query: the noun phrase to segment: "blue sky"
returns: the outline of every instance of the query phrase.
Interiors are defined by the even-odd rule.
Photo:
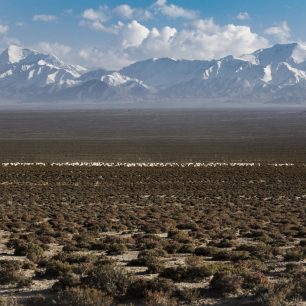
[[[230,54],[236,56],[254,51],[258,48],[270,46],[275,43],[285,43],[296,41],[303,43],[306,39],[306,0],[300,0],[167,0],[140,0],[136,1],[102,0],[0,0],[0,48],[4,49],[7,45],[13,43],[47,52],[54,53],[65,60],[72,63],[80,63],[87,66],[96,66],[116,69],[137,60],[153,57],[161,57],[165,56],[177,58],[200,59],[208,59],[221,57]]]

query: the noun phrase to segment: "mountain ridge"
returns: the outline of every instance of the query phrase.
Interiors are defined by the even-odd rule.
[[[209,60],[177,60],[169,58],[157,58],[140,61],[123,68],[118,71],[110,71],[102,69],[89,70],[80,66],[66,64],[54,55],[41,53],[30,49],[12,45],[0,54],[0,92],[2,99],[6,101],[31,102],[73,101],[82,103],[88,101],[98,103],[121,101],[131,103],[173,101],[177,100],[185,101],[186,105],[195,99],[199,103],[226,103],[226,101],[237,101],[237,103],[278,103],[274,101],[283,101],[300,104],[306,102],[306,47],[297,43],[279,44],[238,57],[234,57],[230,55],[220,59]]]

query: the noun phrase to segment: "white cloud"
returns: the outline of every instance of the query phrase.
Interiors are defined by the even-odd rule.
[[[129,5],[125,4],[121,5],[120,5],[114,8],[114,13],[118,15],[127,19],[129,19],[133,18],[134,11]]]
[[[83,18],[92,21],[98,21],[102,22],[102,23],[107,21],[108,19],[108,17],[106,15],[106,8],[102,7],[101,7],[97,10],[95,10],[91,8],[84,11],[82,15]]]
[[[15,26],[16,25],[18,27],[23,27],[24,25],[24,23],[22,22],[16,22]]]
[[[116,24],[118,25],[108,26],[105,24],[110,18],[109,14],[109,10],[107,6],[102,6],[96,10],[92,8],[86,9],[82,14],[82,19],[79,24],[82,27],[87,27],[97,31],[108,33],[116,34],[118,29],[119,28],[121,23]]]
[[[181,59],[209,59],[220,58],[229,55],[238,56],[252,52],[260,48],[267,47],[268,43],[266,39],[252,32],[249,26],[239,26],[231,24],[223,26],[218,25],[211,19],[192,21],[191,23],[180,31],[175,28],[167,27],[160,29],[154,28],[151,30],[147,29],[149,32],[140,44],[135,46],[129,50],[130,54],[134,59],[150,57],[173,57]]]
[[[124,48],[133,47],[137,47],[141,45],[145,38],[149,35],[150,31],[150,30],[135,20],[130,23],[122,27],[120,35],[121,35],[122,41],[122,45]]]
[[[243,20],[241,21],[245,20],[249,20],[250,19],[250,15],[246,12],[241,12],[235,17],[239,20]]]
[[[292,55],[292,57],[295,61],[295,62],[299,64],[300,63],[304,62],[306,59],[306,43],[304,42],[300,42],[295,49]]]
[[[139,8],[133,8],[127,4],[123,4],[114,8],[113,11],[116,15],[122,18],[127,19],[147,20],[152,18],[152,14],[150,11]]]
[[[213,19],[201,19],[197,20],[193,20],[184,25],[182,29],[167,26],[160,28],[149,28],[135,20],[127,24],[122,23],[117,28],[115,44],[109,45],[107,50],[101,50],[92,48],[82,49],[79,55],[87,65],[93,65],[115,69],[126,65],[132,62],[148,58],[157,57],[170,57],[180,59],[197,59],[208,60],[221,58],[228,55],[232,55],[238,58],[242,54],[248,54],[253,52],[258,49],[268,47],[269,43],[265,38],[251,31],[250,27],[231,24],[221,26],[215,23]]]
[[[7,25],[1,25],[0,23],[0,34],[6,34],[8,32],[9,28]]]
[[[99,66],[114,69],[138,60],[155,57],[171,57],[181,59],[199,59],[208,60],[221,58],[228,55],[239,56],[253,52],[258,49],[269,46],[268,40],[252,31],[250,27],[235,24],[219,25],[212,19],[197,19],[198,12],[175,5],[165,0],[156,0],[148,9],[134,8],[127,4],[122,4],[113,8],[102,6],[96,9],[90,8],[83,11],[79,25],[113,35],[107,47],[101,49],[95,48],[82,48],[77,57],[82,59],[83,64],[90,66]],[[165,16],[171,18],[183,18],[188,20],[179,27],[166,26],[162,27],[152,27],[142,24],[141,20],[147,20],[154,15]],[[290,35],[290,30],[286,22],[279,27],[271,27],[264,32],[269,35],[277,35],[283,39]],[[241,12],[236,17],[240,20],[245,20],[251,18],[247,12]],[[113,23],[118,19],[130,21],[122,22]]]
[[[291,34],[291,30],[286,21],[285,21],[279,25],[267,28],[264,32],[264,33],[268,35],[273,36],[280,42],[282,43],[286,43],[290,40]]]
[[[168,5],[167,0],[157,0],[153,6],[153,9],[162,14],[168,17],[172,18],[176,18],[195,19],[198,15],[199,14],[195,11],[186,9],[182,7],[173,4],[169,4]]]
[[[32,19],[34,21],[50,22],[55,21],[57,20],[57,16],[53,15],[39,14],[35,15],[34,15]]]
[[[175,29],[167,26],[159,30],[159,29],[155,28],[152,29],[147,36],[143,41],[141,45],[136,48],[130,50],[130,55],[136,59],[139,55],[140,58],[153,57],[175,57],[178,55],[177,50],[178,52],[177,46],[174,46],[173,41],[174,37],[179,32]]]
[[[42,52],[50,54],[53,54],[59,57],[64,57],[72,51],[71,47],[66,45],[55,42],[55,43],[44,42],[40,42],[39,44],[38,42],[37,48]]]

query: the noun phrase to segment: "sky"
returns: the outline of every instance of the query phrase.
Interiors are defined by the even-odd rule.
[[[296,42],[306,44],[306,0],[134,0],[0,0],[0,50],[4,49],[11,44],[16,44],[43,52],[55,54],[68,63],[79,64],[92,68],[118,69],[139,60],[158,57],[169,57],[179,59],[208,59],[219,58],[229,55],[238,56],[251,53],[258,49],[268,47],[274,44]]]

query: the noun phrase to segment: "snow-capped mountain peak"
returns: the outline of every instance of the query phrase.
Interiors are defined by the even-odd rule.
[[[76,79],[80,77],[82,69],[80,66],[67,65],[54,55],[41,53],[37,51],[14,45],[10,45],[0,56],[0,88],[3,87],[2,92],[5,95],[10,95],[17,96],[19,90],[30,90],[35,94],[35,87],[42,91],[44,87],[53,87],[52,91],[65,87],[75,85]]]
[[[22,47],[16,45],[12,45],[7,49],[8,61],[8,62],[13,64],[19,62],[34,52],[30,51],[32,50],[22,48]]]
[[[80,66],[68,65],[54,55],[43,53],[13,45],[0,54],[0,95],[7,100],[17,100],[28,101],[39,99],[68,101],[138,101],[146,99],[155,100],[183,100],[187,103],[192,100],[201,101],[223,100],[264,102],[275,101],[293,101],[301,103],[306,101],[306,45],[294,43],[290,44],[277,45],[236,58],[230,55],[220,59],[210,60],[190,60],[166,58],[156,58],[137,62],[118,71],[109,71],[102,69],[88,71]]]

